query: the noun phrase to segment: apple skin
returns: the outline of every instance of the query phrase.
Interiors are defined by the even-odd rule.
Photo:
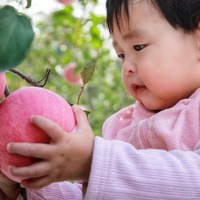
[[[0,73],[0,101],[2,97],[3,97],[5,89],[6,83],[6,78],[5,73]]]
[[[58,0],[59,2],[65,5],[69,5],[72,4],[73,0]]]
[[[75,73],[76,65],[75,63],[71,63],[67,65],[66,65],[64,69],[63,75],[66,82],[72,85],[82,85],[82,79],[80,73]]]
[[[49,143],[50,139],[45,132],[37,127],[30,123],[30,117],[33,115],[41,115],[46,117],[50,119],[55,122],[62,127],[65,131],[70,132],[74,129],[76,124],[73,111],[71,107],[65,99],[53,92],[49,90],[43,88],[35,87],[25,87],[17,90],[9,95],[0,105],[0,159],[0,163],[1,171],[8,177],[13,180],[17,182],[21,182],[21,179],[18,177],[14,177],[9,173],[8,168],[9,165],[13,165],[17,167],[27,166],[32,164],[38,161],[38,160],[32,158],[9,153],[7,152],[6,147],[9,142],[17,142],[40,143]]]

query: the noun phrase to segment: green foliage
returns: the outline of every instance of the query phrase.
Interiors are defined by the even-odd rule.
[[[0,70],[2,71],[16,67],[23,60],[27,53],[29,49],[34,38],[34,34],[31,23],[28,17],[17,12],[16,9],[11,6],[4,6],[4,7],[0,9],[0,42],[1,46],[0,51]]]
[[[27,3],[26,8],[30,8],[32,3],[32,0],[27,0]]]
[[[91,63],[90,65],[85,67],[81,72],[81,75],[83,82],[84,85],[88,83],[91,79],[94,73],[95,69],[95,64],[93,64]]]
[[[121,82],[120,64],[116,60],[112,58],[111,53],[110,40],[105,23],[105,16],[98,16],[92,11],[85,10],[86,3],[90,2],[95,8],[96,4],[96,0],[91,0],[89,1],[79,0],[85,13],[86,14],[78,18],[74,13],[76,8],[72,6],[67,6],[62,9],[52,13],[44,18],[36,25],[35,29],[37,33],[31,49],[27,57],[16,69],[37,81],[41,80],[45,75],[45,71],[49,68],[51,72],[45,87],[57,93],[66,99],[69,103],[73,104],[77,103],[82,87],[75,85],[70,85],[63,79],[63,70],[66,65],[72,62],[77,63],[77,72],[81,72],[88,66],[94,66],[86,69],[91,71],[86,73],[84,90],[81,96],[80,105],[85,110],[90,111],[88,118],[93,129],[96,135],[101,135],[101,128],[104,120],[116,111],[123,107],[133,103],[133,100],[127,95]],[[16,73],[7,72],[7,82],[11,92],[28,84],[20,77],[15,74]]]

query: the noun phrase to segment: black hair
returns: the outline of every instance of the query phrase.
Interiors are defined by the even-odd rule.
[[[171,26],[175,28],[176,29],[181,29],[185,32],[191,32],[198,28],[198,24],[200,20],[200,0],[149,0],[160,13],[164,16]],[[130,3],[135,1],[137,2],[140,0],[107,0],[106,2],[107,16],[107,23],[110,33],[114,32],[113,31],[113,20],[116,20],[117,25],[120,29],[120,21],[122,16],[122,12],[129,21],[129,12],[128,7]]]

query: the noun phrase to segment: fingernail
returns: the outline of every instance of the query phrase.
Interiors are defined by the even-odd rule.
[[[13,166],[9,165],[8,168],[7,168],[10,173],[12,173],[11,170],[12,172]]]
[[[34,116],[33,114],[30,118],[30,122],[32,123],[33,122],[33,118]]]
[[[76,109],[80,109],[82,110],[84,109],[80,106],[76,104],[75,104],[72,106]]]
[[[75,104],[71,107],[74,107],[72,108],[76,110],[79,109],[81,108],[77,105]]]
[[[74,107],[78,108],[79,106],[77,104],[73,104],[73,108]]]
[[[9,142],[6,147],[7,151],[10,152],[10,148],[11,144]]]

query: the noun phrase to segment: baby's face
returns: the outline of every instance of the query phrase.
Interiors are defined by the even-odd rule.
[[[182,99],[190,96],[200,85],[200,60],[198,43],[200,39],[197,33],[186,34],[179,30],[174,29],[166,20],[155,8],[148,0],[144,0],[129,6],[129,25],[126,18],[122,16],[120,31],[114,22],[114,31],[112,35],[114,47],[118,56],[122,61],[122,72],[123,82],[128,92],[135,98],[144,104],[147,109],[154,110],[161,110],[172,106]]]

